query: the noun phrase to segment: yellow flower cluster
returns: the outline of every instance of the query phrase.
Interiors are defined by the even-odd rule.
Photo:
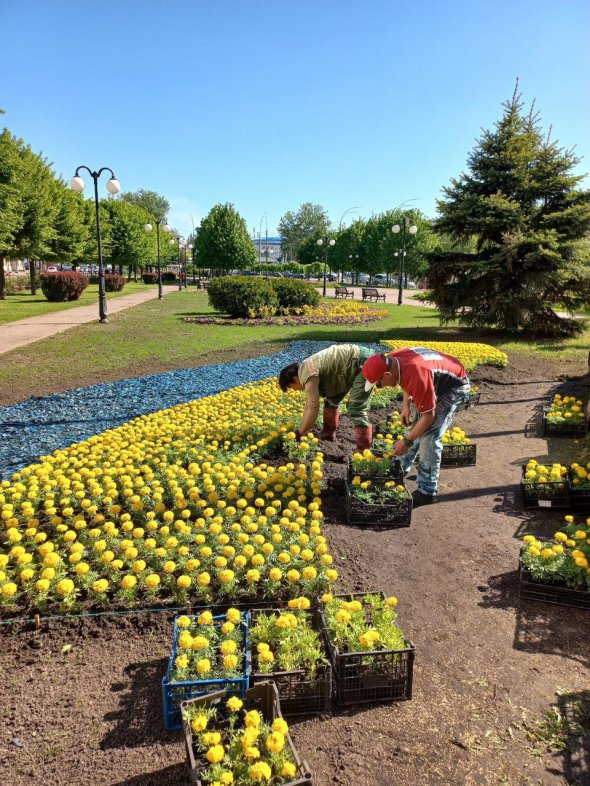
[[[400,340],[383,340],[379,342],[395,351],[409,346],[418,346],[435,350],[452,356],[458,359],[468,371],[472,371],[479,365],[488,365],[500,367],[506,366],[508,361],[507,354],[490,345],[478,343],[464,342],[422,342],[418,344]]]
[[[451,430],[447,429],[443,435],[442,440],[443,445],[465,445],[470,443],[470,439],[466,435],[465,431],[455,425]]]
[[[405,639],[403,633],[396,624],[396,615],[397,598],[393,596],[386,598],[381,594],[368,593],[360,599],[353,597],[349,599],[326,594],[322,598],[324,619],[333,641],[341,651],[357,652],[367,650],[397,650],[405,648]]]
[[[203,705],[193,704],[183,711],[183,717],[192,730],[194,750],[200,761],[201,779],[212,786],[229,786],[233,784],[270,783],[281,783],[291,779],[296,775],[297,769],[288,740],[289,726],[280,715],[268,724],[258,710],[244,711],[242,701],[235,696],[226,701],[226,708],[230,715],[228,724],[222,711],[215,708],[204,709]]]
[[[579,488],[590,488],[590,461],[585,465],[575,462],[571,464],[571,485]]]
[[[547,420],[554,424],[566,424],[575,425],[584,423],[586,418],[582,401],[572,396],[570,397],[556,394],[546,413]]]
[[[530,459],[525,466],[523,481],[526,483],[537,484],[544,484],[550,481],[558,481],[568,474],[567,467],[555,462],[550,466],[540,463],[533,459]]]
[[[317,453],[312,460],[272,467],[256,457],[281,441],[300,416],[303,398],[298,392],[280,393],[274,380],[261,381],[139,418],[41,459],[0,484],[0,603],[41,608],[56,600],[69,609],[78,597],[105,602],[113,595],[131,605],[138,596],[185,599],[209,602],[215,597],[313,594],[338,578],[321,531],[322,454]]]
[[[254,672],[268,674],[274,671],[298,671],[305,669],[313,672],[324,659],[319,636],[312,626],[312,616],[299,608],[292,611],[280,611],[276,610],[254,612],[255,616],[249,632],[252,649],[252,667]]]
[[[170,683],[208,679],[230,679],[240,676],[244,671],[245,622],[236,608],[230,608],[224,617],[214,618],[210,611],[201,612],[198,616],[181,615],[175,619],[175,639],[173,647],[169,677]]]
[[[525,568],[530,572],[534,579],[546,583],[564,581],[569,587],[590,589],[590,517],[584,524],[576,524],[574,516],[569,515],[565,517],[565,526],[554,535],[555,542],[542,542],[533,535],[524,535],[523,540],[522,562]]]

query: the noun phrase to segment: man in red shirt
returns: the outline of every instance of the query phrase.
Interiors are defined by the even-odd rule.
[[[399,456],[405,471],[409,469],[418,454],[417,490],[413,495],[414,507],[434,502],[436,498],[442,451],[442,436],[449,427],[458,408],[467,401],[470,390],[470,383],[465,369],[459,360],[450,355],[427,348],[417,347],[400,349],[386,354],[377,354],[370,357],[362,367],[362,373],[366,380],[366,388],[398,385],[403,389],[402,421],[405,425],[410,426],[410,403],[412,399],[420,416],[407,433],[403,440],[395,443],[394,452]]]

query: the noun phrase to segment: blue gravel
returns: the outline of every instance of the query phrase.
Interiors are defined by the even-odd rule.
[[[51,454],[55,450],[86,439],[105,430],[116,427],[140,415],[158,411],[178,404],[218,393],[228,388],[276,375],[282,367],[291,362],[299,361],[334,342],[294,341],[282,352],[253,359],[223,364],[203,366],[90,386],[43,397],[33,397],[13,405],[0,408],[0,478],[6,479],[15,471],[37,461],[39,456]],[[378,345],[368,345],[378,351],[383,349]]]

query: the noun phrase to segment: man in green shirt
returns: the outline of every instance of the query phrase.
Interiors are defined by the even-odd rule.
[[[372,440],[372,427],[369,423],[368,416],[371,391],[366,389],[365,379],[360,372],[364,362],[374,353],[367,348],[354,344],[335,344],[309,357],[301,363],[292,363],[281,370],[277,381],[284,393],[289,389],[301,391],[306,390],[306,403],[304,413],[298,432],[298,437],[307,434],[316,423],[320,407],[320,397],[324,399],[323,429],[318,436],[321,440],[333,441],[338,427],[339,415],[338,405],[349,392],[348,412],[355,426],[355,432],[358,449],[370,448]]]

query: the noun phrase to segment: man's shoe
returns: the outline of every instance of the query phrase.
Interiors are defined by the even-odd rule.
[[[417,489],[412,495],[414,509],[421,506],[436,503],[436,496],[424,493]]]
[[[318,440],[329,441],[335,441],[337,428],[339,423],[339,412],[338,408],[324,407],[323,426],[321,431],[318,435]]]
[[[357,449],[360,450],[371,449],[372,445],[372,425],[365,427],[355,427],[355,434]]]

